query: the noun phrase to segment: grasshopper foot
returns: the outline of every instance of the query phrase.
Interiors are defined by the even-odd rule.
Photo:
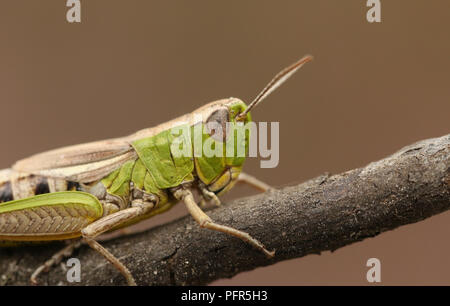
[[[63,259],[72,255],[74,251],[82,245],[82,241],[81,240],[77,240],[72,242],[64,248],[55,254],[48,260],[42,265],[37,268],[33,273],[30,278],[30,281],[32,285],[38,285],[38,277],[41,273],[46,272],[47,272],[54,266],[60,263]]]

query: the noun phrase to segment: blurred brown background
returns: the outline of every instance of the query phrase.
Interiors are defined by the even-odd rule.
[[[263,1],[259,0],[233,1],[130,1],[82,0],[82,24],[69,24],[66,20],[66,1],[25,1],[7,0],[0,4],[0,103],[2,146],[0,153],[0,168],[7,168],[16,160],[41,151],[72,144],[126,135],[186,113],[209,101],[232,96],[250,101],[276,72],[305,54],[313,54],[315,59],[252,113],[256,121],[280,121],[280,165],[274,169],[260,169],[258,159],[248,161],[246,171],[275,186],[303,181],[326,172],[337,173],[377,160],[412,142],[449,133],[450,97],[449,75],[450,69],[450,1],[382,1],[382,23],[369,24],[366,20],[366,1]],[[366,284],[367,258],[380,258],[382,266],[382,284],[450,284],[450,213],[445,213],[416,224],[409,225],[336,251],[289,261],[239,275],[229,280],[216,281],[216,285],[362,285]],[[182,205],[173,211],[152,221],[152,226],[186,213]],[[237,187],[226,199],[254,193],[249,188]]]

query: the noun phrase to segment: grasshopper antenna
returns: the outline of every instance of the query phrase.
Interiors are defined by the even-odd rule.
[[[310,55],[306,55],[298,61],[287,67],[277,74],[266,86],[259,94],[249,105],[246,110],[237,116],[237,120],[243,120],[249,112],[267,97],[276,89],[287,80],[300,68],[306,63],[312,60],[314,58]]]

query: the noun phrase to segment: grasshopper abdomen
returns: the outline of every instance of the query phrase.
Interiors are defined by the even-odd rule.
[[[66,191],[82,191],[79,183],[62,179],[54,178],[50,178],[38,175],[21,173],[10,169],[6,169],[1,171],[0,172],[0,203],[3,203],[35,196],[36,195]]]

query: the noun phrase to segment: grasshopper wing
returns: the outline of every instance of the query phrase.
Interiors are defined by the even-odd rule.
[[[113,139],[72,146],[41,153],[19,161],[14,164],[12,169],[18,172],[63,179],[83,183],[93,182],[101,179],[122,165],[126,162],[137,158],[137,155],[131,145],[124,139]]]

